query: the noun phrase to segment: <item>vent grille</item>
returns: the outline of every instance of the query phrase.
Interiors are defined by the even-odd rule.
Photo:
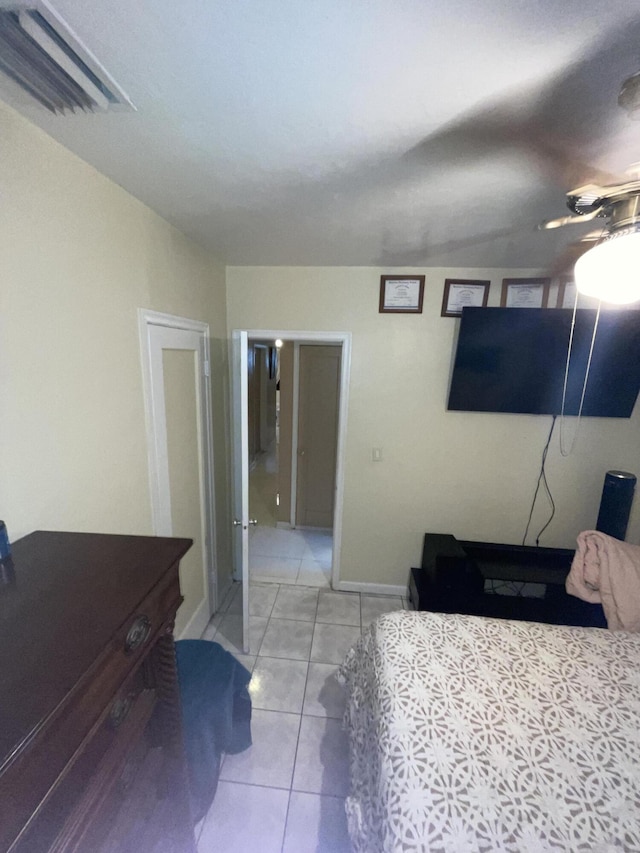
[[[113,108],[135,109],[128,97],[52,8],[42,0],[23,7],[13,4],[10,8],[0,6],[0,69],[43,106],[55,114],[62,114],[79,110],[87,112],[105,111]]]

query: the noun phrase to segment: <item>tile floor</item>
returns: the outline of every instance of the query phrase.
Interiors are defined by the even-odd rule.
[[[202,637],[218,642],[253,672],[249,690],[252,697],[252,747],[242,754],[224,757],[216,797],[205,819],[198,827],[198,853],[345,853],[350,851],[343,802],[348,790],[347,740],[341,721],[344,709],[344,695],[335,677],[338,664],[366,626],[380,614],[408,606],[402,598],[340,593],[300,586],[253,583],[251,593],[250,655],[242,655],[239,585],[235,585]]]
[[[330,588],[333,540],[332,531],[282,528],[276,526],[277,453],[275,443],[267,452],[259,454],[249,477],[249,495],[250,517],[258,519],[258,525],[250,529],[249,552],[249,568],[251,579],[263,582]]]
[[[259,525],[251,529],[249,541],[249,570],[251,579],[259,582],[310,586],[329,589],[331,574],[333,538],[331,531],[303,529],[286,529]]]

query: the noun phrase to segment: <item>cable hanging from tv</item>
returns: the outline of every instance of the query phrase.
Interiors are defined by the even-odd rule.
[[[540,470],[537,482],[524,535],[522,541],[522,545],[525,545],[541,483],[543,484],[547,498],[551,507],[551,513],[548,519],[536,537],[535,543],[538,548],[540,538],[551,522],[555,514],[556,506],[547,480],[545,466],[547,456],[557,416],[553,414],[551,427],[543,450]]]
[[[592,358],[600,316],[602,302],[598,302],[590,344],[577,417],[575,430],[568,449],[565,442],[566,433],[565,408],[569,373],[576,320],[578,301],[578,293],[576,289],[572,318],[563,383],[562,400],[560,418],[559,443],[561,456],[568,457],[573,452],[580,430],[584,401],[589,377]]]

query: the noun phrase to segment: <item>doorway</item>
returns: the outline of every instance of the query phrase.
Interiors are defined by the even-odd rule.
[[[336,458],[333,512],[331,562],[329,582],[333,589],[340,589],[340,553],[344,491],[344,459],[346,440],[351,343],[351,334],[342,332],[295,332],[280,330],[234,330],[231,337],[231,363],[233,414],[233,438],[234,460],[233,468],[234,544],[234,579],[242,583],[241,602],[243,647],[246,651],[250,647],[249,638],[250,587],[249,578],[249,539],[253,540],[255,556],[255,538],[259,520],[249,513],[249,484],[250,480],[248,391],[249,383],[249,342],[268,342],[274,346],[277,339],[300,344],[319,344],[338,345],[341,350],[339,377],[339,396],[337,422]],[[278,583],[295,583],[300,575],[301,556],[296,555],[297,566],[290,566],[289,580],[274,578]],[[287,527],[273,526],[267,535],[284,542]],[[283,553],[275,554],[273,546],[265,557],[284,557]],[[277,428],[284,429],[284,421]],[[254,569],[253,580],[258,580]],[[294,536],[301,532],[293,529]]]
[[[214,552],[215,535],[213,517],[213,459],[209,375],[209,327],[206,323],[140,309],[138,313],[148,440],[148,451],[153,533],[159,536],[179,536],[193,539],[193,545],[180,563],[180,585],[184,601],[178,612],[175,631],[178,637],[199,638],[216,606],[217,580]]]
[[[249,568],[253,582],[292,584],[329,588],[332,580],[334,522],[340,401],[342,343],[290,340],[285,337],[277,340],[249,340],[248,367],[249,473],[249,514],[257,523],[251,530],[249,540]]]

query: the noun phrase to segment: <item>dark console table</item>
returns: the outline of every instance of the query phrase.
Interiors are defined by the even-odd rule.
[[[181,718],[172,627],[180,599],[178,564],[192,540],[78,533],[36,532],[13,544],[13,563],[3,563],[0,579],[0,849],[12,853],[196,853],[181,733]]]
[[[410,569],[410,596],[415,609],[443,612],[454,612],[502,618],[527,620],[557,624],[606,627],[606,620],[601,605],[590,604],[565,593],[565,582],[574,554],[574,550],[511,545],[460,540],[449,534],[426,533],[424,539],[421,567]],[[511,594],[496,594],[495,587],[506,586]]]

